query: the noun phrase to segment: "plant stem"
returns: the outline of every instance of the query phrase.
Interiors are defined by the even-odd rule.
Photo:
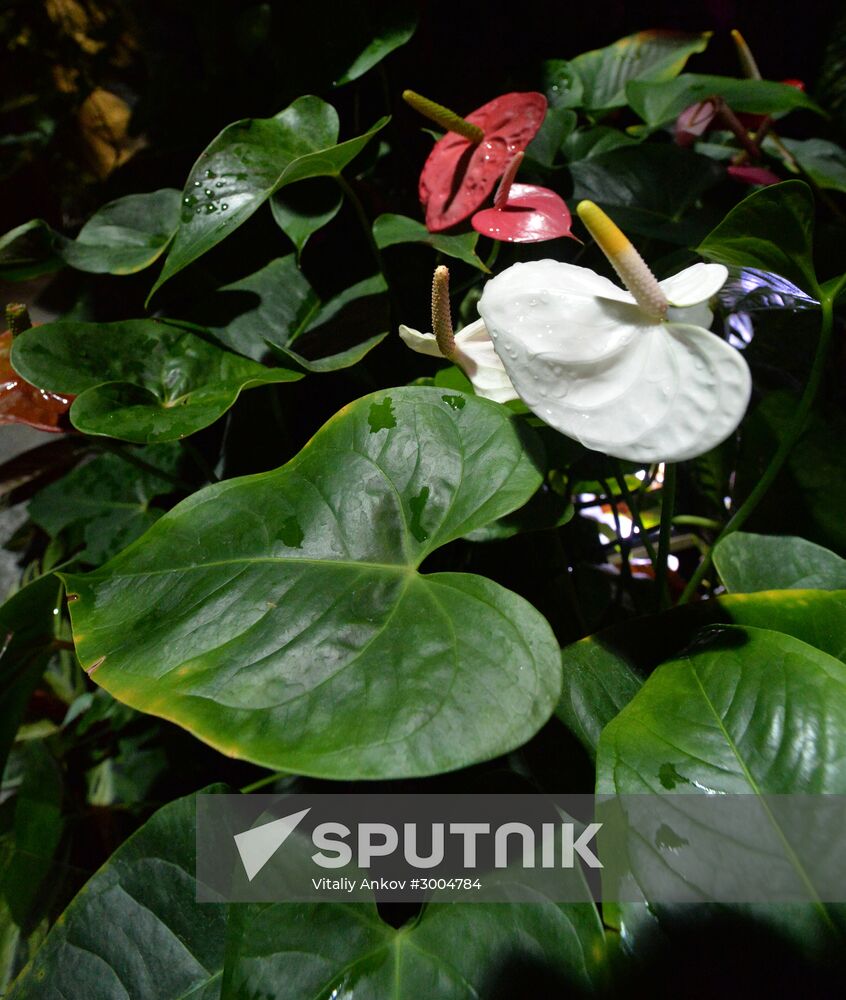
[[[241,794],[248,794],[273,783],[282,778],[288,776],[290,772],[284,771],[275,772],[241,788],[240,791]]]
[[[676,464],[666,462],[664,470],[664,479],[661,497],[661,513],[657,564],[655,568],[659,611],[670,607],[669,590],[667,576],[667,570],[676,491]]]
[[[338,173],[335,178],[342,191],[352,206],[359,221],[366,240],[375,260],[379,272],[384,274],[384,270],[381,253],[373,236],[372,227],[366,212],[360,200],[352,187],[342,174]]]
[[[696,515],[678,515],[673,518],[673,524],[679,526],[692,526],[701,527],[706,529],[719,531],[722,526],[722,522],[709,518]]]
[[[634,496],[627,486],[620,462],[616,461],[617,469],[615,477],[638,532],[638,538],[646,550],[655,572],[657,559],[656,551],[643,524],[639,501],[635,503]]]
[[[762,475],[746,499],[724,527],[714,544],[741,528],[751,515],[774,481],[804,430],[824,372],[833,326],[833,297],[818,290],[822,313],[820,336],[810,374],[798,406],[781,442]],[[714,545],[700,563],[681,596],[679,603],[686,603],[693,597],[712,564]]]

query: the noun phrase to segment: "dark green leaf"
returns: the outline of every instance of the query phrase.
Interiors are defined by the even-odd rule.
[[[180,193],[174,189],[163,189],[149,193],[127,196],[105,205],[83,226],[75,240],[60,240],[59,251],[65,262],[78,270],[95,273],[128,274],[142,270],[156,261],[171,240],[178,224],[180,215]]]
[[[505,539],[521,534],[558,528],[570,521],[574,515],[574,507],[569,497],[561,496],[544,484],[527,503],[518,510],[483,527],[476,529],[464,536],[467,540],[475,542],[485,542]]]
[[[752,193],[730,211],[723,220],[697,247],[697,252],[708,259],[729,265],[753,267],[781,275],[811,294],[815,294],[817,285],[812,256],[814,205],[810,189],[802,181],[790,180]]]
[[[54,233],[43,220],[33,220],[9,231],[0,238],[0,279],[7,281],[23,281],[62,268],[63,260],[56,251]]]
[[[690,244],[707,232],[708,224],[694,207],[700,196],[723,176],[722,168],[707,158],[676,146],[656,145],[624,147],[571,164],[574,181],[573,203],[589,198],[607,211],[623,230],[679,244]]]
[[[315,177],[337,176],[343,169],[388,122],[384,117],[362,135],[338,144],[339,121],[335,109],[315,96],[300,98],[274,118],[243,120],[227,126],[200,156],[191,171],[184,190],[181,220],[172,246],[151,295],[165,282],[229,235],[249,218],[269,197],[290,183]]]
[[[798,537],[772,536],[735,532],[717,543],[714,550],[714,563],[722,581],[728,590],[744,593],[773,590],[796,589],[827,590],[846,590],[846,561],[827,549]]]
[[[571,61],[556,59],[544,61],[543,66],[544,89],[551,109],[566,109],[582,107],[584,89],[581,79]]]
[[[224,346],[257,362],[269,360],[269,344],[285,346],[310,323],[320,306],[319,298],[297,265],[295,254],[272,260],[257,272],[225,286],[206,296],[189,311],[192,320],[204,327]]]
[[[267,368],[214,346],[189,331],[152,320],[131,320],[119,323],[58,322],[30,330],[14,339],[12,353],[13,365],[28,381],[50,391],[77,396],[70,410],[73,425],[85,433],[108,436],[138,443],[160,443],[185,437],[214,422],[233,405],[243,388],[298,379],[301,374],[282,368]]]
[[[842,555],[846,554],[846,523],[840,513],[846,505],[846,477],[842,474],[846,461],[846,419],[837,407],[812,415],[774,485],[750,519],[750,528],[768,534],[791,533],[800,525],[804,537],[832,549]],[[771,392],[745,419],[740,456],[737,467],[736,495],[742,499],[753,487],[788,430],[799,400],[789,392]]]
[[[174,487],[171,479],[142,470],[115,454],[107,454],[75,469],[62,479],[38,493],[30,502],[28,510],[31,519],[54,537],[61,532],[70,530],[85,546],[76,557],[95,565],[101,564],[137,538],[159,518],[163,511],[150,507],[150,501],[159,495],[171,492]],[[140,450],[137,458],[172,475],[177,472],[182,452],[177,444],[153,446]]]
[[[337,184],[326,178],[317,178],[274,194],[271,199],[271,211],[276,222],[295,245],[298,260],[310,237],[333,219],[339,211],[343,201],[343,195]]]
[[[382,249],[399,244],[414,242],[425,244],[446,255],[463,261],[480,270],[487,272],[487,268],[476,253],[476,245],[478,241],[478,233],[472,232],[460,235],[445,235],[438,233],[430,233],[422,223],[404,216],[392,214],[383,214],[376,219],[373,225],[373,233],[377,246]]]
[[[3,801],[13,797],[13,816],[11,829],[0,838],[0,896],[8,907],[11,919],[25,934],[29,933],[45,909],[43,896],[48,895],[50,886],[44,883],[52,874],[52,864],[65,824],[62,812],[63,787],[60,769],[41,741],[29,741],[14,752],[3,775]]]
[[[368,396],[344,408],[288,465],[269,473],[221,483],[195,494],[163,517],[146,535],[97,572],[69,578],[77,653],[95,681],[128,705],[173,720],[224,752],[273,767],[330,777],[391,777],[439,772],[497,755],[527,740],[551,714],[560,686],[558,651],[547,622],[524,600],[481,577],[453,573],[419,574],[418,565],[438,547],[521,506],[537,488],[541,478],[519,429],[504,409],[486,401],[433,388],[404,388]]]
[[[52,650],[58,604],[62,588],[60,582],[51,574],[46,574],[24,587],[0,606],[0,722],[0,772],[9,751],[31,695],[41,677]]]
[[[527,157],[546,167],[552,167],[565,139],[570,135],[575,128],[578,120],[575,112],[562,108],[549,108],[539,131],[527,148],[526,153]]]
[[[385,337],[389,324],[387,286],[381,274],[358,282],[323,305],[296,263],[294,255],[272,261],[258,272],[217,290],[191,311],[192,318],[203,324],[221,344],[257,361],[280,359],[283,365],[299,372],[319,372],[332,371],[353,365]]]
[[[117,996],[143,1000],[209,1000],[256,997],[266,1000],[301,1000],[353,994],[361,1000],[416,1000],[423,996],[446,1000],[475,1000],[510,968],[512,978],[527,964],[538,965],[586,990],[596,983],[604,955],[603,929],[593,904],[556,905],[543,898],[531,903],[466,904],[452,903],[430,904],[414,923],[395,929],[381,920],[374,905],[281,903],[269,905],[197,903],[195,873],[196,797],[192,795],[164,806],[110,858],[71,903],[9,995],[9,1000],[110,1000]]]
[[[846,150],[834,143],[826,140],[815,138],[804,140],[798,140],[783,138],[780,143],[792,154],[802,169],[819,188],[846,192]]]
[[[675,79],[662,82],[632,81],[626,86],[626,96],[631,107],[650,127],[657,127],[675,121],[679,114],[689,106],[713,96],[722,96],[732,110],[756,114],[777,114],[800,108],[811,110],[819,114],[823,113],[816,103],[798,88],[786,84],[760,80],[693,74],[684,74]]]
[[[641,687],[642,679],[631,668],[624,657],[612,648],[604,646],[601,635],[586,638],[562,650],[563,685],[561,698],[556,709],[556,715],[576,736],[592,756],[595,752],[602,730],[628,703]]]
[[[373,28],[370,42],[336,81],[334,85],[339,87],[358,79],[392,52],[409,41],[417,27],[418,15],[414,5],[410,3],[394,2],[386,7],[382,12],[381,22]]]
[[[604,154],[621,147],[635,146],[639,144],[638,140],[615,128],[603,125],[599,125],[589,128],[577,129],[567,136],[562,145],[562,152],[566,161],[571,164],[583,159],[587,159]]]
[[[73,240],[54,231],[42,220],[34,220],[0,238],[0,276],[12,280],[55,269],[63,262],[78,270],[92,273],[131,274],[146,268],[157,260],[173,236],[179,221],[180,209],[180,193],[174,189],[163,189],[153,192],[128,196],[109,203],[92,216]]]
[[[328,301],[311,317],[306,325],[294,332],[288,346],[271,344],[273,351],[283,362],[296,370],[316,373],[334,371],[354,365],[387,336],[389,324],[388,286],[380,273],[355,284]],[[362,331],[379,331],[360,341]]]
[[[843,794],[846,789],[846,664],[788,635],[764,628],[727,628],[703,637],[700,645],[684,655],[659,667],[623,711],[604,729],[597,756],[597,791],[603,793],[791,795],[800,794]],[[831,923],[827,905],[820,900],[825,887],[808,884],[808,904],[791,907],[753,907],[758,916],[777,921],[814,949]],[[794,843],[786,849],[784,860],[801,871],[803,845]],[[762,812],[762,824],[778,823],[771,813]]]
[[[563,690],[556,714],[578,737],[590,754],[594,754],[602,731],[638,690],[644,678],[661,663],[679,655],[703,628],[718,625],[733,625],[772,629],[794,637],[834,657],[846,660],[846,594],[817,591],[771,591],[749,595],[725,595],[720,598],[674,609],[661,615],[642,617],[602,631],[563,649]]]
[[[681,72],[690,56],[706,49],[712,33],[690,34],[667,31],[647,30],[623,38],[604,48],[583,53],[570,61],[570,66],[578,75],[583,87],[582,104],[590,112],[597,113],[626,105],[626,85],[632,81],[670,81]]]

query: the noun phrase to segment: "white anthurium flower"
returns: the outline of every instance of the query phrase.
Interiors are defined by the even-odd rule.
[[[449,306],[448,287],[449,273],[446,267],[441,266],[436,269],[433,283],[432,302],[433,326],[437,333],[422,333],[401,324],[399,334],[408,347],[419,353],[440,358],[447,358],[462,368],[470,381],[477,395],[502,403],[517,399],[518,395],[514,388],[482,319],[476,320],[453,335]]]
[[[708,330],[713,316],[706,303],[723,285],[729,273],[723,265],[698,263],[663,281],[657,281],[629,240],[593,202],[581,202],[578,213],[629,290],[586,268],[550,260],[514,264],[486,284],[478,309],[519,398],[543,421],[594,450],[635,462],[681,461],[703,454],[727,438],[738,426],[748,404],[752,383],[745,359],[733,348]]]

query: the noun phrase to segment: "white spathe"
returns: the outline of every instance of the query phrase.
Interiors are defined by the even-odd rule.
[[[658,283],[671,305],[662,321],[647,315],[627,291],[589,269],[551,260],[514,264],[487,283],[478,307],[497,353],[518,395],[534,413],[554,428],[594,450],[636,462],[680,461],[701,455],[727,438],[740,423],[748,404],[752,384],[746,361],[737,351],[707,329],[713,316],[705,303],[725,282],[728,272],[722,265],[698,263]]]
[[[478,319],[455,334],[455,353],[451,359],[462,368],[470,381],[477,395],[502,403],[517,399],[517,394],[489,335],[483,320]],[[439,358],[443,356],[432,333],[422,333],[401,324],[399,334],[408,347],[420,353]]]

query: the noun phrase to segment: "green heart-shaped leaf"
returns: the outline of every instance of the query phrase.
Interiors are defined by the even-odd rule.
[[[525,601],[482,577],[453,573],[419,574],[420,563],[440,546],[521,506],[536,491],[542,476],[508,410],[487,401],[433,388],[403,388],[368,396],[344,408],[288,465],[266,474],[228,481],[202,490],[165,515],[146,535],[97,572],[68,578],[75,638],[80,658],[97,683],[131,706],[173,720],[224,752],[271,767],[336,778],[382,778],[441,772],[500,754],[526,741],[549,717],[561,687],[558,650],[547,622]]]
[[[338,143],[339,123],[335,108],[316,97],[306,96],[298,99],[277,116],[267,119],[248,119],[228,125],[200,156],[190,173],[184,189],[181,221],[162,271],[150,294],[181,270],[220,242],[241,225],[273,194],[289,184],[312,177],[337,176],[344,168],[389,121],[383,117],[361,136]]]
[[[814,949],[836,923],[824,897],[825,888],[807,876],[809,846],[786,835],[778,819],[767,807],[764,796],[845,794],[846,788],[846,663],[784,633],[758,628],[720,628],[687,653],[660,666],[631,701],[602,732],[597,755],[597,792],[626,795],[683,793],[716,796],[731,794],[757,797],[762,800],[760,823],[780,842],[783,854],[768,863],[781,871],[786,865],[804,886],[807,902],[790,906],[752,905],[751,910],[760,918],[777,923]],[[646,853],[654,860],[657,845],[634,830],[628,844],[635,876],[649,900],[655,861],[644,861]],[[715,828],[709,831],[716,844],[721,833]],[[660,918],[664,909],[652,902]]]
[[[772,591],[749,594],[732,594],[696,604],[677,608],[657,616],[647,616],[609,628],[562,649],[563,687],[556,714],[577,736],[590,754],[594,754],[603,730],[634,697],[646,676],[660,664],[675,657],[690,644],[703,626],[734,625],[771,629],[794,637],[834,657],[846,661],[846,591],[833,592],[800,590]]]
[[[821,108],[802,91],[788,84],[759,80],[695,74],[683,74],[675,79],[661,82],[640,81],[634,80],[626,85],[626,95],[631,108],[651,127],[658,127],[674,120],[686,107],[714,96],[721,96],[732,110],[756,114],[773,115],[801,108],[824,114]]]
[[[757,268],[779,274],[817,297],[818,291],[812,256],[814,220],[813,196],[805,182],[790,180],[752,193],[730,211],[723,220],[695,250],[704,257],[727,265]],[[778,240],[773,240],[773,234],[778,234]]]
[[[108,436],[138,443],[160,443],[188,436],[214,422],[233,405],[242,389],[267,384],[297,380],[302,374],[283,368],[268,368],[228,352],[179,327],[152,320],[133,320],[102,324],[62,321],[29,330],[13,340],[12,365],[27,381],[49,391],[77,396],[70,410],[72,424],[83,433]]]
[[[798,537],[772,536],[735,532],[717,543],[714,550],[714,562],[723,583],[729,591],[746,593],[760,591],[792,589],[846,590],[846,561],[826,548]]]
[[[466,904],[454,903],[430,904],[414,922],[396,929],[383,922],[373,904],[249,904],[197,903],[195,871],[196,795],[169,803],[122,845],[73,900],[8,995],[8,1000],[104,1000],[117,996],[154,1000],[218,1000],[221,996],[270,1000],[301,1000],[344,995],[369,1000],[416,1000],[423,996],[447,1000],[471,1000],[485,994],[510,960],[513,974],[529,961],[588,989],[595,981],[604,953],[603,928],[593,904],[556,905],[542,898],[531,903]]]
[[[382,214],[373,222],[373,236],[379,249],[406,243],[422,243],[448,256],[461,260],[487,273],[488,269],[475,252],[479,234],[474,232],[458,235],[444,235],[440,233],[430,233],[423,223],[405,216],[393,214]]]

